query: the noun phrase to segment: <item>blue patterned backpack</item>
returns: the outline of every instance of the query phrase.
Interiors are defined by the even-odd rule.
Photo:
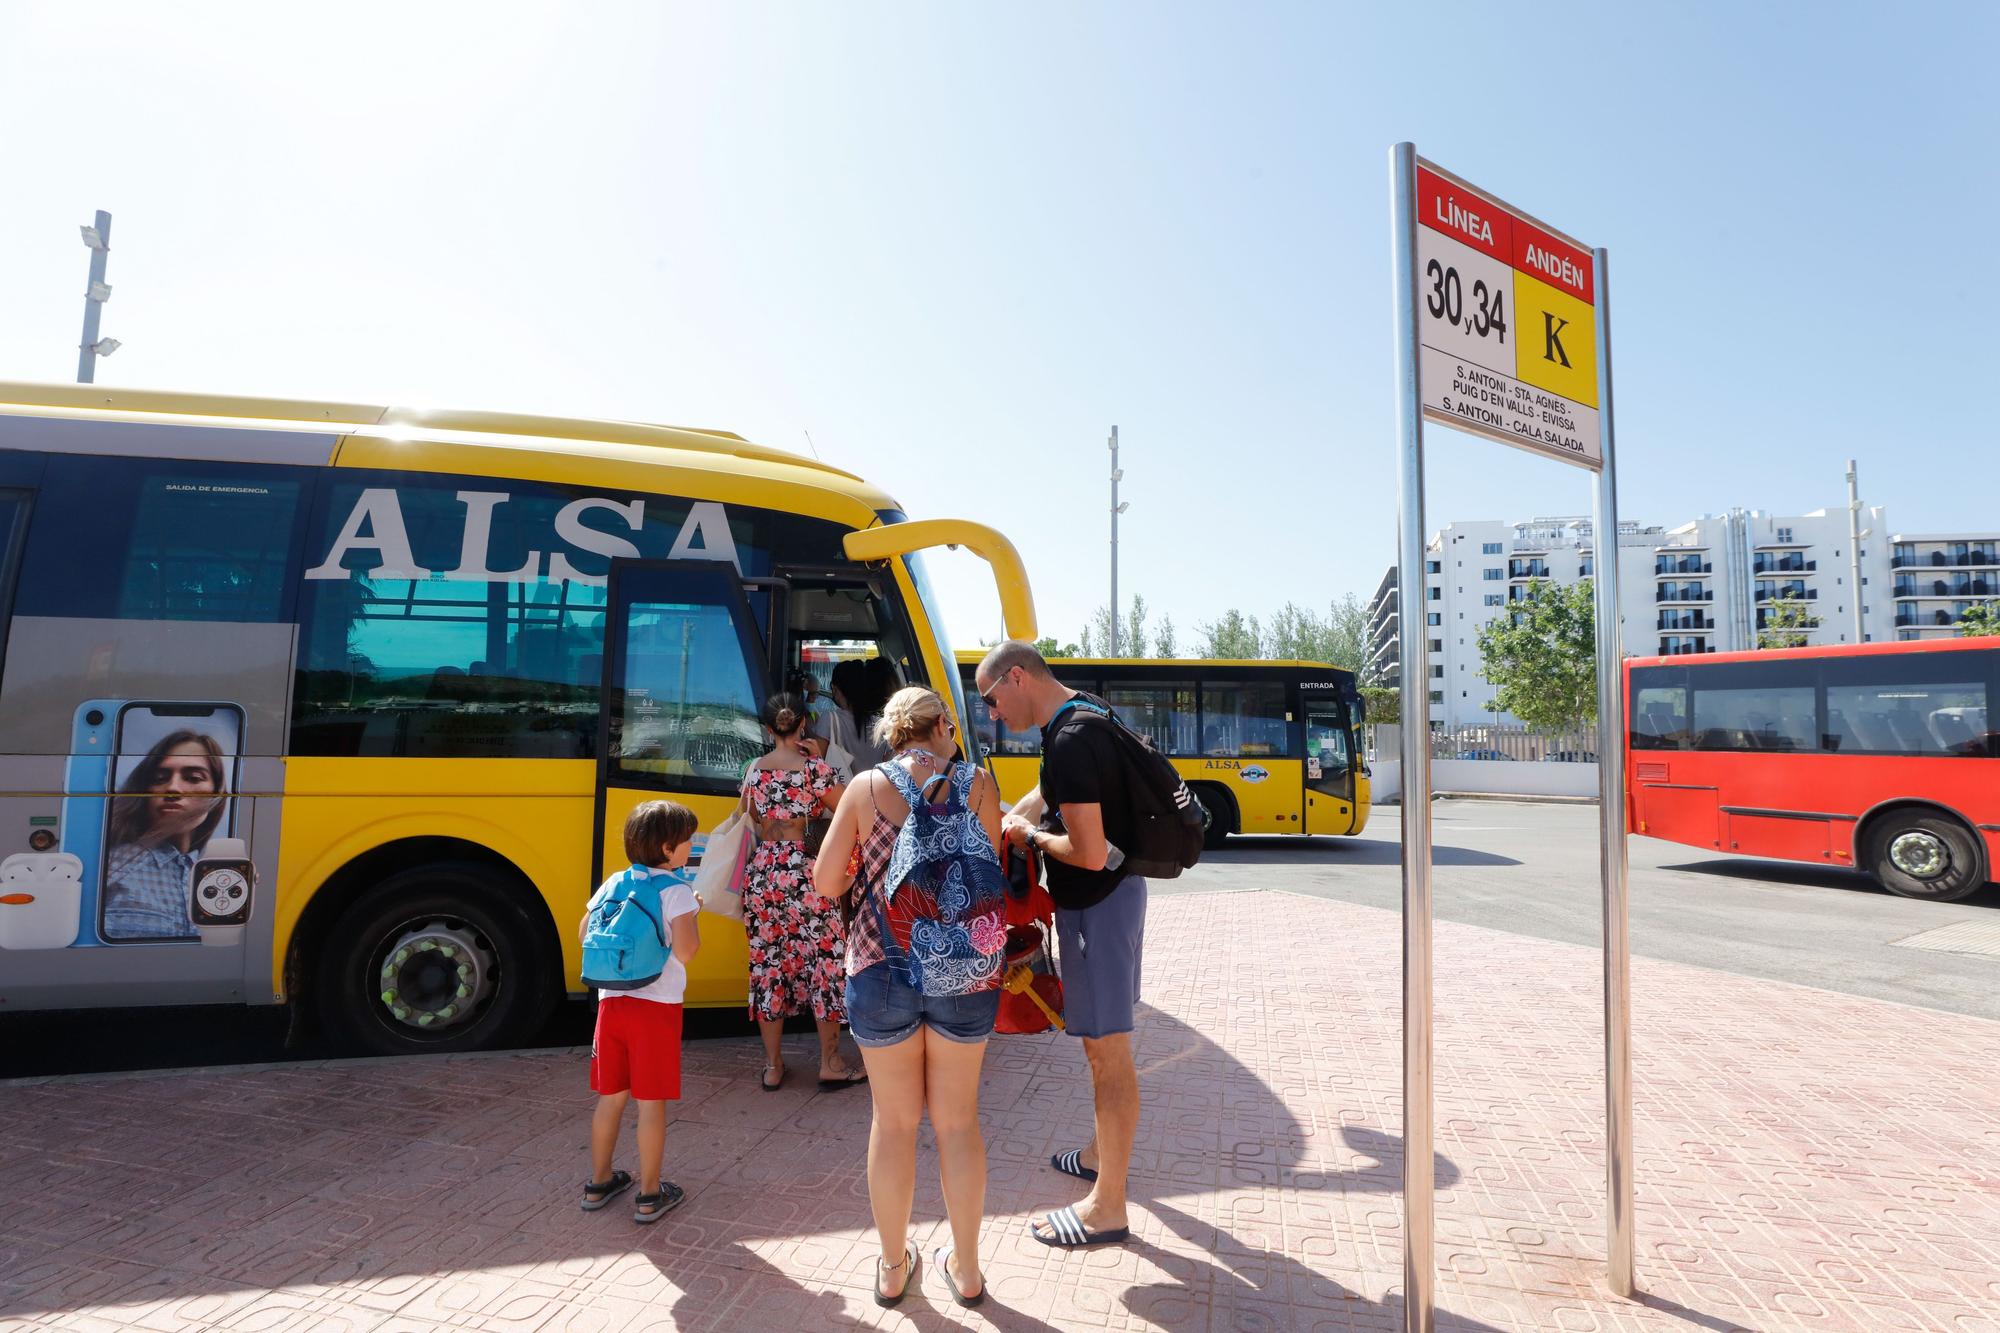
[[[910,812],[899,833],[876,901],[887,960],[907,983],[929,996],[957,996],[995,988],[1001,984],[1006,942],[1006,876],[986,831],[970,807],[970,790],[979,770],[963,762],[931,780],[922,791],[902,765],[891,760],[878,766],[907,802]]]

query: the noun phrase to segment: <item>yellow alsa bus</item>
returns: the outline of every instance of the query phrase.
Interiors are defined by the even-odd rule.
[[[952,520],[907,521],[887,495],[848,473],[722,432],[627,423],[0,383],[0,998],[0,1009],[301,1000],[343,1046],[398,1053],[488,1047],[528,1031],[579,978],[577,923],[592,886],[622,863],[621,825],[636,802],[661,795],[687,803],[710,828],[732,807],[745,766],[764,749],[760,702],[825,645],[891,658],[903,681],[933,683],[970,723],[918,551],[945,542],[973,549],[992,563],[1010,632],[1033,634],[1033,609],[1018,555],[991,529]],[[748,977],[742,927],[708,917],[686,994],[690,1005],[741,1005]]]
[[[1049,664],[1062,684],[1103,697],[1129,726],[1147,736],[1167,756],[1209,813],[1208,846],[1217,847],[1231,833],[1360,834],[1370,809],[1369,776],[1360,742],[1364,708],[1353,672],[1323,663],[1263,660],[1053,658]],[[975,730],[1006,800],[1014,802],[1037,784],[1040,759],[1039,735],[1009,731],[990,716],[973,683],[980,652],[958,653],[964,694],[974,714]]]

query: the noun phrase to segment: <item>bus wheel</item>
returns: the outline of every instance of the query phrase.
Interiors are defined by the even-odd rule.
[[[1203,847],[1210,850],[1223,847],[1229,834],[1235,831],[1236,820],[1233,803],[1223,791],[1208,782],[1192,785],[1191,790],[1204,809],[1205,818]]]
[[[1900,896],[1950,902],[1962,898],[1979,888],[1984,878],[1977,845],[1969,832],[1954,819],[1930,814],[1907,812],[1889,815],[1871,833],[1871,873],[1883,887]]]
[[[519,907],[491,884],[491,870],[471,865],[434,865],[396,872],[343,911],[320,955],[314,990],[328,1034],[341,1046],[381,1054],[407,1054],[485,1049],[525,1039],[545,1016],[550,1000],[548,979],[539,975],[536,931]]]

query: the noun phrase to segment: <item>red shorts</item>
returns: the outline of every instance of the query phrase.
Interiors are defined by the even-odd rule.
[[[679,1100],[681,1092],[682,1005],[622,996],[600,997],[590,1063],[590,1088],[600,1096],[629,1092],[639,1101]]]

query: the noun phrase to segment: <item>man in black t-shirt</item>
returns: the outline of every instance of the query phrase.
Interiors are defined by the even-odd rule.
[[[1041,781],[1005,818],[1002,831],[1012,844],[1040,849],[1056,911],[1067,1031],[1081,1038],[1093,1079],[1096,1130],[1090,1144],[1053,1155],[1053,1168],[1092,1183],[1091,1191],[1074,1206],[1051,1211],[1033,1224],[1033,1235],[1047,1245],[1070,1248],[1123,1241],[1128,1235],[1126,1181],[1139,1115],[1139,1094],[1131,1041],[1138,995],[1147,889],[1145,879],[1125,872],[1119,842],[1129,839],[1132,817],[1125,769],[1109,732],[1108,707],[1100,700],[1061,685],[1034,646],[1011,640],[993,649],[976,672],[975,684],[988,708],[1010,730],[1041,729],[1043,753]]]

